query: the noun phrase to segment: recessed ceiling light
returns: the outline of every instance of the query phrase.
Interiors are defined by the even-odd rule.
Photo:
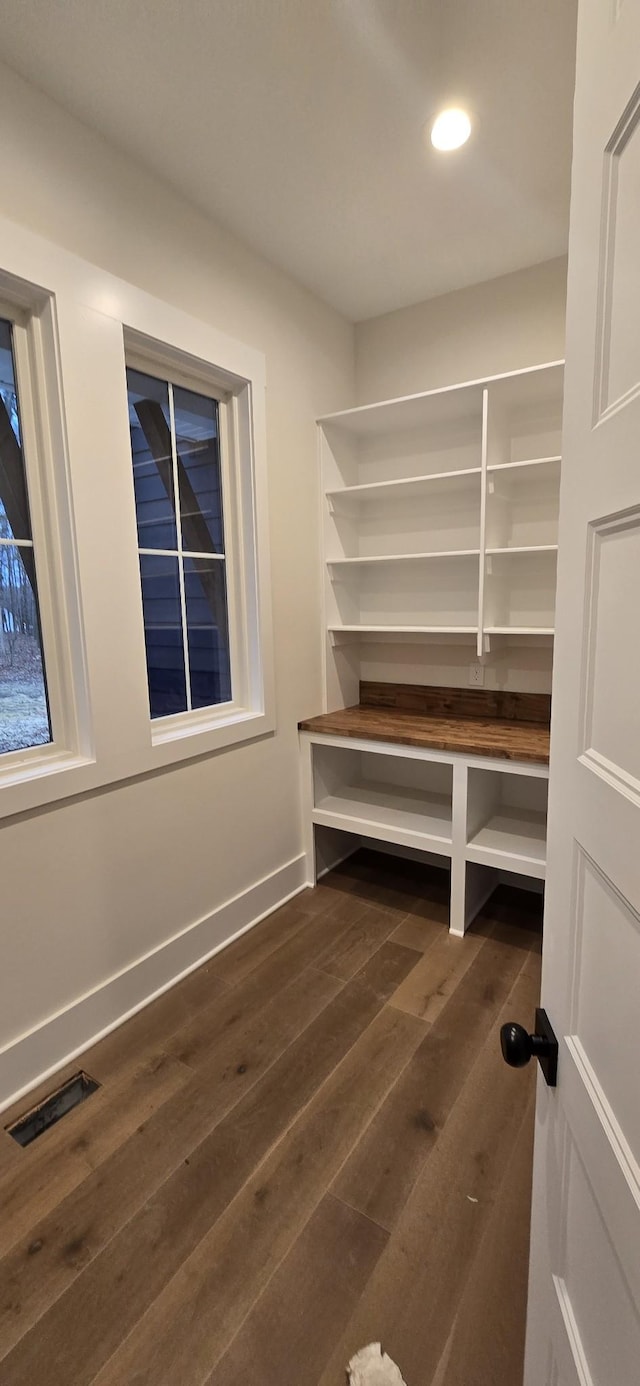
[[[466,112],[458,108],[450,108],[441,112],[434,121],[431,131],[431,142],[437,150],[447,151],[457,149],[468,140],[471,130],[471,121]]]

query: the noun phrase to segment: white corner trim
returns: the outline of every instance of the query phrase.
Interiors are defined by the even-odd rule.
[[[306,887],[306,857],[301,854],[172,937],[0,1050],[0,1113],[155,999]]]

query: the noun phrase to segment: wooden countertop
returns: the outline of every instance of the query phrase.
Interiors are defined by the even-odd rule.
[[[409,745],[449,752],[547,764],[549,760],[549,726],[540,722],[517,721],[499,717],[424,715],[393,709],[358,705],[337,712],[320,715],[300,722],[299,727],[302,731]]]

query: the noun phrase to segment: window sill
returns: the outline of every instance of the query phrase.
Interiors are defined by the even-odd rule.
[[[167,764],[221,749],[275,730],[275,719],[260,711],[228,706],[224,713],[205,709],[199,714],[181,714],[176,717],[160,719],[151,724],[151,753],[155,764]]]
[[[274,732],[275,718],[264,712],[237,708],[213,719],[209,708],[204,716],[176,729],[176,719],[170,719],[172,727],[164,726],[160,736],[152,724],[151,739],[146,746],[120,754],[102,755],[98,758],[49,748],[41,756],[25,758],[3,767],[0,759],[0,820],[21,814],[108,786],[153,773]]]
[[[257,716],[255,711],[236,706],[231,702],[195,711],[157,718],[151,722],[151,739],[154,746],[162,745],[175,740],[184,741],[191,736],[230,727],[249,718]]]

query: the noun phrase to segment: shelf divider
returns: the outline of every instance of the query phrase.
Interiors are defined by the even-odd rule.
[[[485,653],[484,610],[485,612],[486,540],[487,493],[487,460],[488,454],[489,394],[486,387],[483,392],[482,443],[481,459],[480,538],[478,592],[478,610],[477,657],[483,660]]]

